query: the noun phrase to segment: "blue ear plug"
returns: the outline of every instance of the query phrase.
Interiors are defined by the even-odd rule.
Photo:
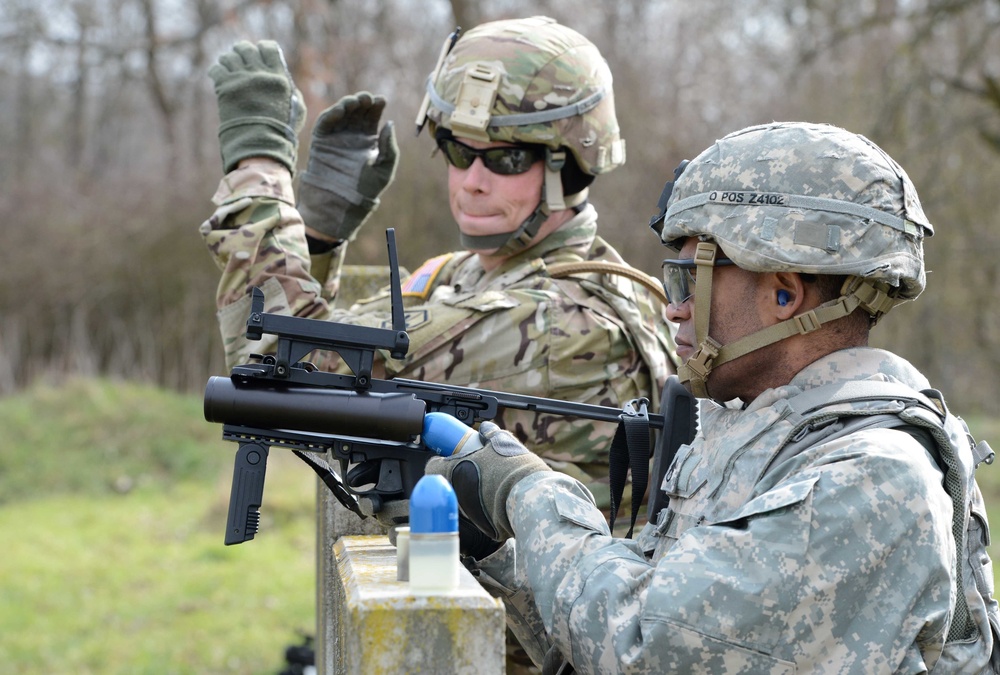
[[[786,306],[790,300],[790,295],[787,290],[781,290],[777,291],[777,301],[780,306]]]

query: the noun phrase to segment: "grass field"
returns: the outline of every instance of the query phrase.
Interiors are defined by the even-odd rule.
[[[56,386],[41,386],[0,400],[0,427],[4,439],[0,465],[0,674],[209,674],[220,673],[277,674],[283,666],[285,647],[314,632],[315,535],[315,474],[288,453],[271,452],[260,531],[255,540],[231,548],[222,545],[235,444],[221,441],[221,427],[204,422],[199,396],[182,396],[147,387],[96,380],[71,380]],[[1000,463],[978,472],[995,530],[1000,527]],[[974,418],[969,420],[975,435],[1000,442],[1000,422]],[[1000,551],[996,543],[990,552],[995,560]]]
[[[0,462],[0,673],[132,674],[199,673],[278,673],[284,664],[284,648],[314,630],[315,537],[314,532],[315,476],[289,453],[271,453],[260,532],[254,540],[233,548],[222,545],[235,444],[221,441],[221,427],[203,421],[200,397],[184,397],[134,385],[76,380],[54,388],[42,387],[0,401],[0,424],[5,442]]]

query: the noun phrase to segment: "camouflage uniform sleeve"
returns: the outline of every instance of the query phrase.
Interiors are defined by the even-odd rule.
[[[248,343],[244,336],[246,319],[249,311],[249,288],[260,286],[265,294],[265,311],[311,318],[330,318],[330,302],[336,291],[338,275],[346,246],[339,247],[336,253],[327,255],[323,265],[322,281],[313,276],[313,264],[308,251],[302,219],[295,207],[290,173],[275,162],[256,162],[226,174],[212,200],[217,208],[210,218],[201,225],[200,231],[215,262],[222,272],[217,291],[218,316],[228,367],[245,362],[250,352],[264,353],[273,350],[274,336],[267,336],[259,342]]]
[[[922,672],[932,669],[940,653],[950,619],[954,549],[950,533],[951,507],[941,485],[941,475],[912,439],[900,440],[889,430],[861,433],[828,445],[817,460],[758,495],[725,521],[690,528],[657,562],[648,561],[631,543],[609,537],[599,513],[569,478],[556,473],[531,475],[514,487],[507,504],[517,539],[517,569],[525,576],[549,638],[571,660],[579,673],[657,673],[680,672],[773,673],[822,672],[832,663],[838,672]]]
[[[517,566],[517,557],[516,540],[510,539],[495,553],[482,560],[472,563],[476,577],[485,590],[504,603],[506,622],[520,645],[535,665],[541,665],[551,645],[546,634],[545,626],[537,609],[532,591],[526,580],[523,569]]]

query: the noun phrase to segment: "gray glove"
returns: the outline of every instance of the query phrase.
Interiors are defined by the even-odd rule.
[[[483,443],[482,447],[464,451],[450,457],[436,457],[429,459],[424,473],[442,475],[453,485],[460,509],[466,518],[492,540],[502,542],[514,536],[506,508],[506,502],[512,488],[522,479],[538,471],[552,471],[542,459],[525,448],[513,435],[490,422],[483,422],[480,428],[480,439]]]
[[[306,110],[301,94],[294,83],[279,45],[275,41],[265,40],[254,45],[246,41],[236,42],[231,51],[219,56],[219,62],[209,69],[208,75],[213,80],[218,101],[220,122],[219,135],[223,169],[227,173],[234,169],[240,160],[253,157],[267,157],[282,163],[294,174],[297,158],[298,134],[304,125]]]
[[[299,187],[299,210],[307,226],[337,240],[351,240],[379,203],[379,196],[393,180],[398,160],[398,149],[392,122],[387,122],[378,134],[378,125],[386,103],[384,97],[362,92],[342,99],[321,113],[314,126],[306,171],[302,175]]]

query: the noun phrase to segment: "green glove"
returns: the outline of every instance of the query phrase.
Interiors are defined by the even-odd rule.
[[[392,123],[388,121],[378,133],[378,125],[386,103],[384,97],[362,92],[342,98],[320,115],[313,129],[307,168],[300,180],[298,207],[304,221],[309,227],[337,240],[351,240],[379,204],[379,196],[393,180],[398,160],[398,148]]]
[[[522,479],[538,471],[552,471],[542,459],[528,450],[510,433],[489,422],[483,422],[480,428],[480,440],[483,446],[465,450],[450,457],[433,457],[427,463],[425,473],[442,475],[453,485],[460,509],[465,516],[491,540],[502,542],[514,536],[506,508],[506,502],[512,488]]]
[[[275,41],[265,40],[254,45],[246,41],[236,42],[231,51],[219,56],[219,63],[209,68],[208,75],[213,80],[218,101],[220,122],[219,135],[223,167],[226,173],[232,171],[240,160],[253,157],[267,157],[282,163],[294,174],[297,157],[298,135],[304,125],[306,110],[301,94],[294,84],[280,47]]]

